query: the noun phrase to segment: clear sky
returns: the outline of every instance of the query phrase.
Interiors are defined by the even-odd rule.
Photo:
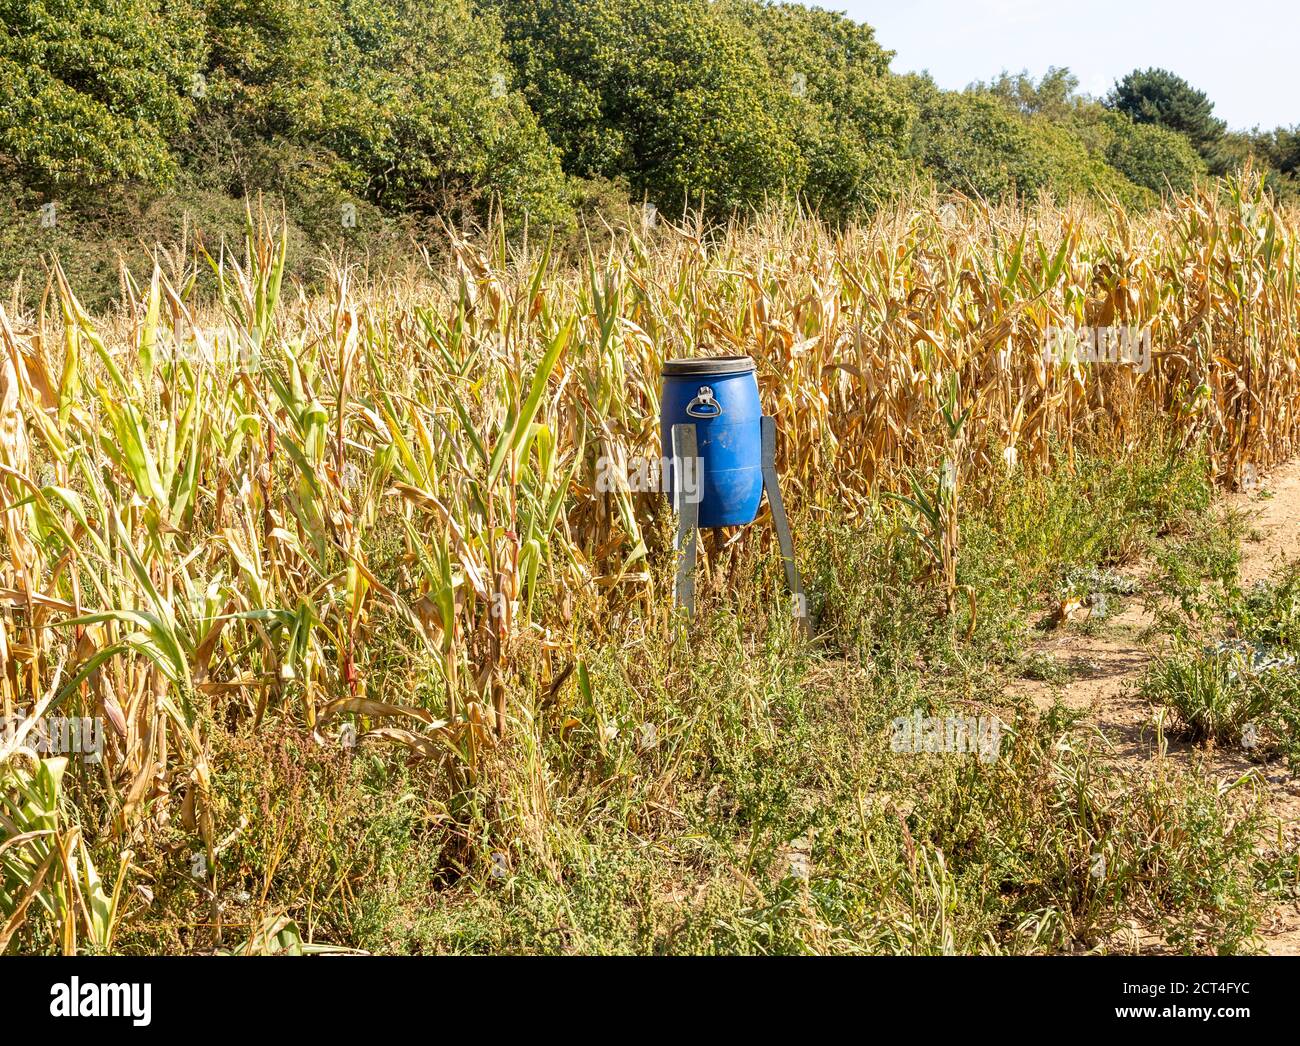
[[[897,53],[892,67],[896,72],[929,70],[941,87],[957,89],[977,80],[989,81],[1004,70],[1041,76],[1049,66],[1067,66],[1079,78],[1082,91],[1100,96],[1132,68],[1154,66],[1170,69],[1209,95],[1217,115],[1235,129],[1300,124],[1300,0],[1081,0],[824,0],[812,5],[839,10],[874,27],[880,45]]]

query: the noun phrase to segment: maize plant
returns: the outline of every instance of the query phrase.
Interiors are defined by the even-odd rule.
[[[213,725],[289,722],[320,744],[349,729],[357,739],[437,762],[458,794],[482,777],[488,752],[531,726],[509,696],[525,661],[538,689],[558,687],[577,666],[577,630],[655,608],[654,494],[596,482],[603,463],[658,458],[659,371],[667,357],[739,353],[755,357],[764,409],[778,419],[778,462],[793,510],[863,520],[885,492],[907,499],[940,596],[951,612],[959,586],[959,510],[981,497],[984,476],[1045,468],[1058,448],[1066,461],[1102,420],[1129,443],[1158,415],[1186,446],[1205,446],[1224,481],[1292,456],[1300,429],[1300,223],[1247,174],[1136,214],[1079,203],[1020,205],[918,197],[842,230],[808,218],[758,217],[711,230],[690,222],[616,234],[602,253],[574,261],[497,229],[449,238],[418,272],[378,281],[335,263],[321,293],[284,285],[286,238],[263,219],[251,220],[245,245],[123,274],[120,308],[91,317],[56,264],[35,313],[0,307],[0,708],[5,715],[86,714],[109,724],[103,765],[114,836],[125,845],[162,803],[204,844],[209,889],[220,885],[222,843],[211,805]],[[42,896],[64,925],[88,929],[84,905],[66,908],[75,879],[84,901],[93,891],[68,830],[12,817],[0,825],[10,922]],[[1151,342],[1150,370],[1045,352],[1054,330],[1137,328]]]
[[[63,954],[76,954],[81,941],[95,950],[106,951],[111,945],[121,889],[126,877],[127,862],[124,858],[114,892],[108,894],[91,859],[79,827],[67,824],[62,805],[62,783],[68,760],[63,758],[37,760],[29,750],[25,757],[0,763],[0,954],[5,949],[33,903],[50,918]]]

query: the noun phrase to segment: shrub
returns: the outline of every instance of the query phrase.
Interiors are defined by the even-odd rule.
[[[1122,116],[1115,116],[1109,121],[1113,130],[1113,137],[1106,153],[1108,162],[1136,185],[1158,192],[1172,191],[1185,193],[1193,188],[1196,177],[1205,172],[1205,166],[1185,136],[1155,124],[1136,123]]]
[[[789,92],[777,90],[759,44],[707,0],[536,0],[532,3],[496,2],[511,54],[529,104],[562,154],[566,172],[585,178],[626,176],[633,196],[646,196],[662,209],[680,211],[684,204],[700,204],[716,215],[763,202],[765,197],[799,190],[808,171],[788,128],[794,106]]]
[[[1206,656],[1190,651],[1182,651],[1161,659],[1153,667],[1143,683],[1143,692],[1149,699],[1169,705],[1177,715],[1191,741],[1215,740],[1233,743],[1240,741],[1243,729],[1268,708],[1267,689],[1248,673],[1247,667],[1239,656],[1229,653]]]
[[[125,179],[164,183],[176,173],[176,163],[167,143],[185,128],[192,106],[188,90],[201,58],[201,24],[188,0],[0,0],[0,155],[9,155],[23,169],[25,182],[46,189],[83,189]]]
[[[512,89],[499,26],[494,18],[478,14],[467,0],[335,0],[309,9],[294,0],[277,0],[267,5],[213,3],[210,10],[212,41],[212,105],[235,125],[269,138],[285,135],[303,148],[322,147],[338,158],[331,175],[336,185],[389,208],[453,216],[483,216],[494,197],[514,219],[528,212],[543,222],[563,222],[572,217],[558,157],[521,95]]]
[[[1035,145],[1034,138],[1024,120],[1009,110],[1000,99],[985,93],[943,93],[929,78],[909,77],[909,89],[920,114],[910,143],[913,156],[930,172],[940,187],[989,198],[1001,198],[1010,194],[1030,195],[1047,186],[1051,175],[1048,162]]]
[[[731,0],[725,10],[755,33],[765,53],[777,89],[790,95],[789,106],[794,138],[808,170],[801,192],[825,217],[841,220],[871,209],[881,198],[895,193],[907,176],[904,158],[914,112],[887,66],[892,55],[877,43],[873,29],[839,14],[792,4],[769,4],[746,0]]]

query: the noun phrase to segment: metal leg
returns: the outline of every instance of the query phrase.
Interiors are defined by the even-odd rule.
[[[698,462],[697,426],[690,424],[676,424],[672,427],[673,465],[673,505],[678,517],[678,527],[674,548],[679,554],[675,582],[675,602],[686,609],[688,617],[694,618],[694,577],[698,532],[699,494],[698,486],[702,479]],[[689,482],[683,483],[684,476]]]
[[[794,616],[805,633],[810,631],[806,602],[795,560],[792,536],[781,496],[775,462],[775,418],[764,416],[761,420],[761,443],[763,482],[771,511],[785,570],[787,586],[791,595]]]

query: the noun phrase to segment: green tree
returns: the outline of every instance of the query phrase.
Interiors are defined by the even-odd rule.
[[[0,0],[0,155],[8,156],[25,183],[45,189],[87,189],[113,181],[136,180],[163,184],[175,174],[176,162],[168,143],[183,130],[193,108],[191,87],[202,53],[202,21],[187,0]]]
[[[342,10],[336,0],[308,3],[303,0],[205,0],[205,25],[209,47],[207,104],[209,114],[219,112],[236,117],[242,134],[298,136],[315,123],[312,115],[327,104],[328,85],[332,75],[331,60],[343,35]]]
[[[1215,144],[1223,135],[1227,125],[1213,116],[1213,105],[1204,93],[1193,88],[1187,81],[1167,70],[1151,68],[1144,70],[1134,70],[1116,85],[1108,101],[1109,106],[1125,114],[1138,124],[1155,124],[1184,135],[1203,157],[1208,158]]]
[[[1280,200],[1292,202],[1300,198],[1300,135],[1296,129],[1280,127],[1270,131],[1260,130],[1228,132],[1216,144],[1208,166],[1216,174],[1234,173],[1249,165],[1262,172],[1267,187]]]
[[[1256,130],[1247,134],[1228,136],[1240,140],[1239,152],[1255,156],[1282,175],[1294,175],[1300,172],[1300,127],[1293,128],[1279,127],[1271,131]]]
[[[1001,99],[987,92],[942,92],[928,76],[909,76],[907,80],[910,93],[919,113],[911,144],[912,154],[934,178],[940,187],[993,199],[1011,194],[1030,195],[1049,184],[1052,170],[1024,119],[1009,109]]]
[[[1133,183],[1160,193],[1171,189],[1176,192],[1187,192],[1193,187],[1196,177],[1206,171],[1205,164],[1185,136],[1159,125],[1138,123],[1116,112],[1112,117],[1113,138],[1107,150],[1107,161]]]
[[[386,207],[442,214],[481,213],[494,196],[515,220],[526,212],[546,223],[568,217],[567,190],[558,155],[515,86],[496,17],[478,12],[468,0],[256,0],[209,0],[212,102],[236,125],[270,140],[283,135],[305,150],[324,149],[339,159],[334,172],[341,185]]]
[[[334,80],[330,106],[316,113],[318,139],[366,173],[368,195],[381,204],[445,213],[481,206],[488,196],[496,196],[511,216],[528,212],[542,221],[560,220],[567,211],[566,190],[559,155],[514,84],[499,25],[493,14],[477,14],[468,0],[350,0],[345,4],[347,36],[338,46],[349,71]]]
[[[1079,81],[1068,68],[1052,66],[1037,83],[1026,70],[1014,75],[1005,71],[987,87],[988,92],[1002,99],[1017,111],[1025,115],[1042,115],[1057,121],[1064,121],[1088,102],[1077,94]]]
[[[761,46],[710,0],[489,0],[501,16],[510,53],[528,101],[552,140],[561,148],[566,172],[582,177],[625,178],[632,191],[669,210],[702,203],[713,213],[724,213],[802,188],[807,169],[789,129],[794,108],[789,91],[776,89]]]
[[[1047,185],[1059,195],[1085,194],[1114,196],[1127,204],[1141,206],[1154,203],[1165,189],[1188,190],[1206,167],[1185,136],[1155,124],[1137,124],[1125,114],[1109,109],[1099,101],[1078,92],[1078,80],[1065,68],[1052,67],[1037,83],[1025,72],[1015,75],[1004,73],[988,87],[977,87],[1002,100],[1009,109],[1023,118],[1048,169]]]
[[[906,176],[905,155],[913,112],[888,67],[893,54],[878,46],[873,29],[839,14],[791,3],[772,4],[755,0],[727,0],[720,6],[729,16],[755,33],[779,90],[789,96],[786,110],[796,145],[808,170],[802,192],[824,217],[842,219],[862,212],[896,189]]]

